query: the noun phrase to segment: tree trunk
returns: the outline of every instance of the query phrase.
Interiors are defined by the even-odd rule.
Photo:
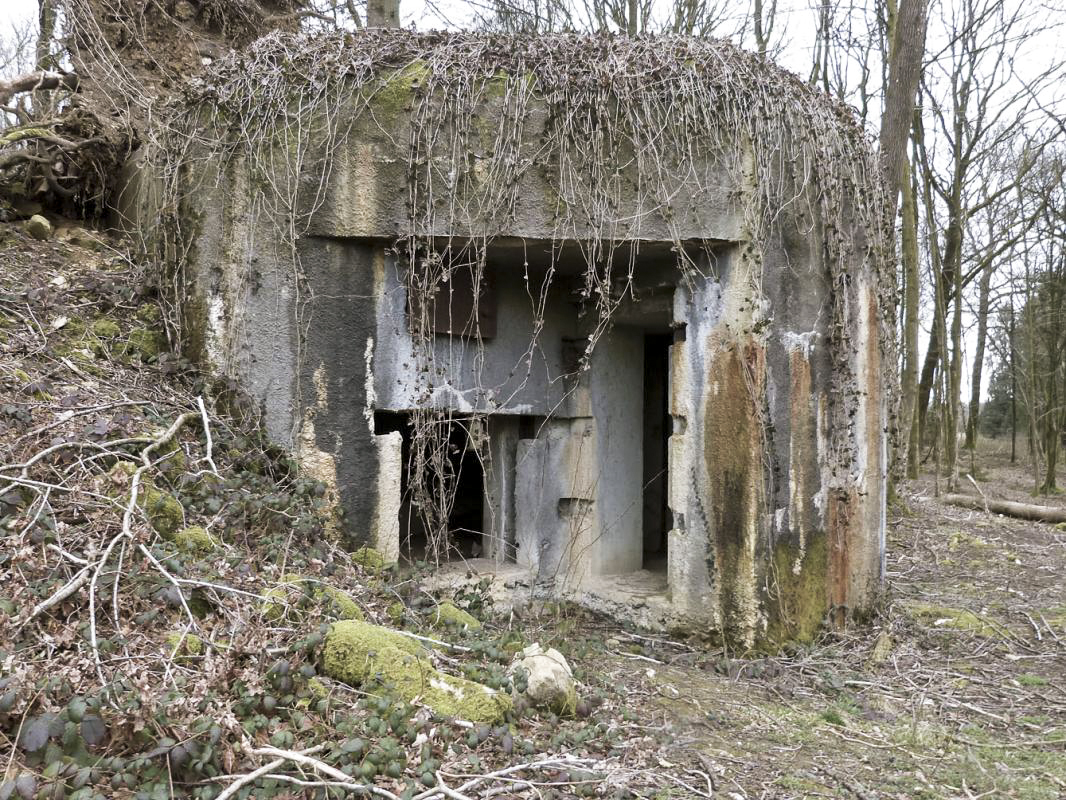
[[[941,358],[940,345],[941,336],[938,325],[934,325],[931,331],[919,379],[917,399],[918,404],[916,414],[918,420],[919,436],[919,446],[925,441],[927,428],[927,416],[934,387],[934,383]],[[940,281],[934,279],[934,303],[940,302],[941,293],[939,289]]]
[[[945,448],[947,483],[949,491],[954,491],[958,472],[957,465],[958,426],[961,397],[962,357],[962,343],[961,328],[962,306],[961,298],[962,286],[962,267],[957,265],[954,276],[955,297],[952,312],[951,340],[952,346],[948,387],[948,395],[946,402]]]
[[[57,10],[56,6],[57,0],[38,0],[39,22],[39,28],[35,54],[35,71],[47,71],[54,68],[51,51],[51,47],[54,39]]]
[[[943,502],[956,506],[981,510],[987,509],[992,512],[1023,519],[1053,523],[1066,522],[1066,508],[1051,507],[996,500],[985,500],[979,497],[957,494],[947,494],[942,497]]]
[[[978,417],[980,408],[980,392],[987,335],[987,323],[988,319],[990,286],[994,263],[990,260],[983,266],[979,285],[979,296],[977,320],[977,338],[971,377],[971,392],[969,404],[969,415],[966,432],[966,447],[974,451],[976,446]]]
[[[879,137],[879,148],[889,210],[893,220],[903,179],[908,137],[911,127],[925,46],[927,22],[927,0],[900,0],[898,10],[893,18],[887,85]]]
[[[910,162],[904,159],[903,166],[904,172],[902,214],[901,258],[904,276],[904,303],[903,358],[904,364],[901,385],[902,404],[900,424],[907,436],[907,456],[906,475],[911,478],[917,478],[920,455],[919,427],[917,415],[919,306],[920,300],[918,239],[917,234],[916,188],[913,184]]]
[[[1016,340],[1013,292],[1009,292],[1009,325],[1008,329],[1009,341],[1009,363],[1011,387],[1010,407],[1011,415],[1011,464],[1016,463],[1017,406],[1016,396],[1017,392]]]

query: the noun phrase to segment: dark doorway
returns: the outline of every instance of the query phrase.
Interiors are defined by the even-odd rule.
[[[670,346],[673,340],[672,334],[647,334],[644,339],[643,436],[643,567],[648,570],[665,572],[667,568],[668,533],[670,526],[668,504],[668,444],[671,428],[669,408]]]
[[[485,480],[483,464],[479,455],[470,443],[469,420],[461,420],[452,423],[449,432],[449,470],[454,482],[454,495],[448,518],[448,531],[450,544],[449,557],[470,558],[482,557],[483,551],[483,533],[485,502]]]
[[[448,558],[470,558],[481,556],[485,499],[485,478],[481,461],[473,447],[469,446],[469,420],[459,419],[436,423],[444,441],[433,443],[429,446],[444,445],[446,452],[444,476],[422,475],[426,490],[437,499],[451,499],[448,510]],[[374,414],[375,434],[382,435],[398,431],[402,436],[401,508],[399,526],[401,556],[410,563],[427,560],[429,539],[424,521],[414,502],[414,480],[411,474],[414,463],[412,422],[409,413],[379,411]]]

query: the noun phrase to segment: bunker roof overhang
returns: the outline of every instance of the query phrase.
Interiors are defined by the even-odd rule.
[[[574,35],[524,36],[374,30],[320,37],[272,36],[221,62],[190,97],[206,139],[229,143],[223,149],[297,190],[296,216],[303,234],[332,237],[394,239],[409,236],[515,237],[544,240],[751,240],[763,235],[786,208],[800,228],[823,224],[826,214],[839,214],[839,228],[861,225],[878,176],[862,133],[851,112],[772,64],[722,41],[671,37],[656,39]]]

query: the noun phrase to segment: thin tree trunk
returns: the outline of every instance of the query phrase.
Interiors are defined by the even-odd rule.
[[[925,45],[927,22],[927,0],[900,0],[897,14],[893,13],[887,87],[879,137],[879,149],[889,209],[894,220],[900,188],[903,184],[908,136],[911,129],[916,95],[920,78]]]
[[[54,68],[51,50],[54,38],[57,13],[57,0],[38,0],[39,24],[39,29],[35,53],[35,71],[47,71]]]
[[[990,286],[994,263],[990,260],[984,267],[980,276],[977,322],[977,337],[971,376],[971,389],[966,436],[966,447],[970,449],[972,457],[976,447],[978,417],[980,408],[980,393],[987,334]]]
[[[1017,365],[1016,358],[1015,317],[1012,290],[1009,294],[1009,351],[1011,394],[1010,400],[1011,416],[1011,464],[1016,463],[1017,406],[1016,396],[1017,392]]]
[[[907,433],[907,477],[917,478],[920,455],[919,423],[917,415],[919,306],[920,298],[917,226],[916,192],[909,160],[903,162],[904,176],[903,187],[901,253],[905,287],[903,314],[904,318],[903,345],[904,368],[901,384],[902,405],[901,414],[901,426]]]
[[[962,284],[962,269],[955,269],[955,296],[952,313],[951,339],[952,348],[948,381],[948,394],[945,405],[946,410],[945,431],[945,454],[948,491],[954,491],[956,486],[957,470],[958,425],[961,393],[962,355],[961,320],[962,312],[961,292]]]
[[[1034,312],[1034,299],[1032,293],[1032,278],[1027,254],[1025,260],[1025,298],[1024,311],[1026,316],[1025,327],[1027,340],[1026,345],[1028,356],[1026,360],[1029,407],[1027,435],[1035,488],[1040,487],[1041,477],[1039,445],[1036,433],[1036,406],[1038,394],[1037,385],[1034,329],[1035,325]]]

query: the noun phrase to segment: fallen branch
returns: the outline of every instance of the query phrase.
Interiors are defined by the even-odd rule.
[[[216,800],[227,800],[238,792],[244,786],[284,765],[287,759],[282,756],[240,777],[219,794]],[[320,745],[300,751],[299,756],[319,751],[325,746]]]
[[[978,510],[985,510],[986,505],[988,511],[1016,518],[1051,523],[1066,522],[1066,508],[1060,508],[990,499],[983,502],[981,498],[957,494],[947,494],[942,497],[943,501],[951,505]]]
[[[46,599],[33,608],[29,615],[20,623],[19,627],[23,626],[38,616],[77,592],[90,578],[91,572],[88,566],[82,569],[67,583]]]
[[[360,791],[356,787],[361,787],[363,792],[392,800],[399,800],[398,796],[388,791],[372,785],[353,784],[349,775],[309,755],[309,753],[321,748],[316,748],[306,751],[291,751],[265,746],[251,750],[252,754],[271,756],[307,766],[332,778],[336,781],[345,784],[349,791]],[[217,800],[223,800],[221,794]],[[271,767],[270,772],[277,767]]]

